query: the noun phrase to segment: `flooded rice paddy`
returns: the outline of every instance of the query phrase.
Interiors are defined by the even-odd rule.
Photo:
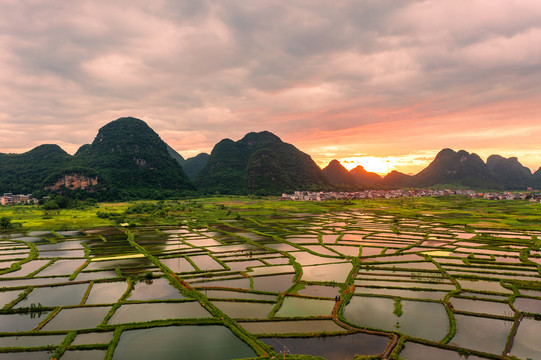
[[[323,214],[306,214],[290,219],[251,222],[242,219],[207,228],[113,228],[63,232],[38,231],[0,236],[0,359],[168,359],[174,357],[194,359],[280,358],[285,355],[310,355],[328,359],[352,359],[356,356],[376,356],[393,359],[470,359],[541,358],[538,336],[541,331],[541,255],[537,233],[496,231],[478,231],[423,221],[368,214],[358,211]]]

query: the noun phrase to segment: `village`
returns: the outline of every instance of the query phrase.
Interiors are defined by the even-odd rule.
[[[15,195],[11,193],[4,193],[0,198],[0,204],[3,205],[25,204],[37,204],[39,203],[38,199],[34,198],[33,198],[32,194],[27,194],[25,195],[21,194]]]
[[[456,195],[467,196],[471,198],[481,198],[495,200],[528,200],[534,202],[541,202],[541,193],[535,192],[531,189],[526,192],[513,192],[509,191],[499,192],[477,192],[473,190],[457,189],[396,189],[392,190],[366,190],[354,192],[324,192],[302,191],[296,191],[292,194],[282,194],[280,200],[305,201],[345,200],[356,199],[369,199],[388,198],[411,197],[436,197]]]
[[[279,200],[304,201],[346,200],[357,199],[372,199],[389,198],[412,197],[436,197],[458,195],[467,196],[471,198],[481,198],[493,200],[528,200],[532,202],[541,202],[541,193],[528,188],[528,192],[513,192],[509,191],[499,192],[479,192],[467,189],[417,189],[367,190],[352,192],[334,192],[296,191],[291,194],[283,193]],[[20,194],[4,193],[0,198],[0,205],[4,206],[22,204],[39,204],[39,200],[33,197],[32,194]]]

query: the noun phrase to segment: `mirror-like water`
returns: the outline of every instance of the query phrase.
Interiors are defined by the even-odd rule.
[[[453,306],[455,310],[469,312],[487,314],[512,317],[516,314],[514,312],[507,303],[502,303],[490,301],[476,300],[467,299],[461,298],[451,298],[450,301]]]
[[[310,282],[311,281],[319,282],[332,281],[339,283],[344,283],[346,280],[349,273],[352,269],[351,263],[338,263],[334,264],[327,264],[311,266],[303,266],[303,272],[301,280]]]
[[[129,296],[127,300],[136,300],[140,301],[151,300],[182,299],[185,298],[178,289],[171,285],[167,279],[163,278],[155,279],[149,281],[145,281],[135,284],[134,288]]]
[[[466,348],[485,352],[493,354],[501,354],[504,349],[506,341],[512,326],[514,322],[504,320],[469,316],[465,315],[455,314],[456,326],[456,335],[451,339],[450,344],[460,346]]]
[[[87,307],[63,309],[41,329],[47,331],[82,329],[88,329],[97,327],[104,319],[110,309],[108,306],[102,306],[98,307]]]
[[[108,322],[110,324],[116,324],[136,322],[143,322],[157,320],[192,318],[205,318],[212,317],[210,313],[206,310],[197,302],[181,302],[179,303],[157,303],[135,304],[125,304],[118,308]]]
[[[145,360],[149,359],[162,360],[178,358],[179,354],[188,359],[223,360],[254,357],[255,353],[249,346],[238,338],[227,328],[223,326],[212,325],[193,326],[174,326],[124,331],[116,348],[113,356],[113,360]],[[161,349],[157,353],[155,349]]]
[[[101,360],[105,358],[106,352],[105,350],[67,350],[61,357],[62,360]]]
[[[226,301],[213,301],[213,304],[219,308],[223,312],[230,317],[234,319],[266,319],[273,308],[275,304],[267,303],[258,303],[242,302],[238,301],[234,302]]]
[[[386,331],[399,331],[411,336],[424,338],[434,341],[440,341],[446,336],[450,328],[448,316],[444,306],[440,303],[409,300],[401,300],[402,316],[396,316],[395,311],[395,299],[388,298],[353,296],[350,302],[346,306],[344,310],[344,317],[348,320],[358,325]]]
[[[125,293],[129,285],[125,282],[108,282],[106,283],[94,283],[92,287],[89,295],[85,303],[86,305],[95,304],[108,304],[117,302],[122,295]]]
[[[287,353],[321,356],[328,360],[337,360],[352,359],[356,355],[378,355],[384,352],[390,338],[379,336],[359,333],[357,334],[318,337],[302,338],[260,338],[259,340],[273,347],[275,352],[280,353],[285,349]]]
[[[478,360],[485,359],[475,356],[468,356],[467,358],[461,355],[454,351],[432,347],[421,344],[410,342],[406,342],[406,346],[400,353],[400,358],[406,360]]]
[[[539,335],[541,332],[541,321],[530,318],[523,318],[518,328],[517,334],[515,336],[514,343],[510,355],[512,355],[522,359],[541,359],[541,343],[539,340]]]
[[[74,284],[76,285],[71,285],[51,287],[35,288],[27,297],[16,304],[15,308],[27,307],[33,304],[39,304],[52,307],[57,306],[62,306],[79,305],[81,302],[84,294],[88,287],[88,284]]]
[[[335,304],[335,300],[327,300],[313,299],[289,296],[286,296],[280,308],[275,315],[277,317],[298,317],[321,316],[331,316]]]
[[[326,332],[326,333],[341,332],[346,332],[346,330],[338,325],[333,320],[304,320],[292,321],[286,320],[288,321],[243,322],[239,322],[239,324],[251,333],[256,334],[301,334],[305,333],[310,334]]]
[[[92,332],[90,333],[78,334],[70,345],[78,345],[99,344],[107,344],[112,340],[113,336],[113,332]]]
[[[49,312],[34,312],[29,314],[0,314],[0,332],[10,332],[29,331],[35,328],[39,323],[45,319]]]
[[[537,314],[541,314],[541,299],[519,298],[515,298],[515,300],[513,304],[516,309],[522,312],[532,313]]]

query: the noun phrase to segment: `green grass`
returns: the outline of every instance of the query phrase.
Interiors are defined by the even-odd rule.
[[[177,201],[141,201],[125,203],[101,203],[97,206],[80,209],[66,209],[47,211],[41,207],[28,205],[0,207],[0,217],[6,216],[11,219],[15,229],[19,231],[42,230],[68,230],[117,225],[119,221],[135,226],[168,225],[174,226],[186,224],[193,228],[204,227],[222,220],[251,219],[268,225],[274,223],[283,227],[295,222],[289,215],[303,213],[318,214],[355,209],[372,212],[379,215],[391,215],[397,218],[408,218],[440,223],[448,225],[463,225],[466,231],[472,228],[533,230],[541,227],[541,204],[521,200],[507,201],[503,200],[499,201],[455,196],[451,197],[423,198],[369,199],[346,201],[303,202],[281,201],[271,198],[229,197],[214,197]]]

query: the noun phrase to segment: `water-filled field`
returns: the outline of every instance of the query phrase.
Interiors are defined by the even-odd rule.
[[[507,355],[522,359],[541,359],[541,348],[537,339],[541,330],[541,243],[538,231],[477,229],[463,224],[451,225],[431,220],[430,216],[411,219],[373,213],[357,209],[314,214],[306,213],[276,217],[242,218],[210,221],[203,227],[181,222],[175,226],[110,227],[72,232],[41,231],[0,234],[0,359],[171,359],[301,358],[302,354],[332,360],[354,359],[355,355],[394,359],[504,359]]]

